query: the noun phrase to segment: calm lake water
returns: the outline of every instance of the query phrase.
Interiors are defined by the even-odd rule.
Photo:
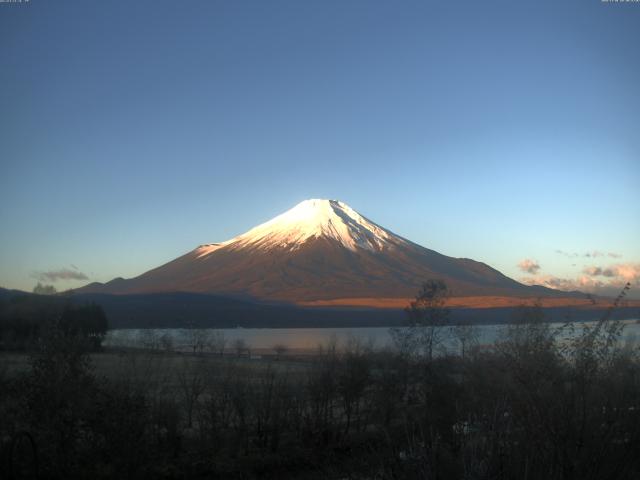
[[[302,352],[315,350],[320,345],[326,345],[332,341],[336,341],[339,347],[354,339],[370,344],[375,348],[383,348],[392,344],[389,327],[371,327],[369,328],[273,328],[195,329],[122,329],[110,330],[104,342],[105,346],[137,347],[141,348],[158,345],[163,336],[170,338],[173,349],[186,351],[190,350],[195,335],[212,343],[222,337],[226,340],[227,351],[232,351],[237,340],[241,338],[252,351],[258,353],[272,352],[275,345],[283,345],[290,351]],[[508,326],[504,325],[483,325],[475,327],[480,345],[490,345],[498,339]],[[621,338],[622,343],[635,343],[636,339],[640,340],[640,321],[636,319],[622,320],[624,328]],[[444,327],[441,331],[445,346],[449,351],[457,351],[456,343],[449,329]],[[576,323],[576,331],[580,332],[583,325],[589,325],[593,322]],[[551,323],[552,328],[560,328],[562,323]]]

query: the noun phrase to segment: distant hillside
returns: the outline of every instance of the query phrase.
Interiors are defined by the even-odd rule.
[[[94,301],[103,307],[109,321],[110,328],[190,328],[194,327],[225,328],[343,327],[386,326],[402,325],[406,317],[403,309],[395,308],[384,309],[333,307],[301,307],[289,305],[262,304],[210,295],[185,293],[120,295],[96,294],[80,294],[73,297],[78,302]],[[479,324],[511,322],[516,307],[510,306],[497,308],[451,308],[451,321]],[[607,304],[601,304],[598,308],[558,307],[544,308],[549,321],[563,321],[569,316],[574,320],[590,320],[600,318]],[[637,306],[617,309],[615,318],[640,318],[640,310]]]
[[[107,317],[109,328],[230,328],[341,327],[390,326],[402,325],[406,317],[403,309],[395,305],[389,308],[350,307],[338,306],[305,307],[283,304],[266,304],[213,295],[186,293],[169,293],[130,295],[86,294],[43,296],[21,291],[0,288],[0,300],[7,305],[14,301],[26,302],[35,306],[46,304],[59,305],[69,302],[80,305],[94,302],[102,307]],[[490,308],[473,308],[451,305],[451,321],[478,324],[503,323],[510,322],[516,310],[513,305]],[[600,317],[610,302],[604,300],[595,307],[574,306],[568,307],[558,306],[543,308],[549,321],[562,321],[569,317],[574,320],[592,320]],[[635,306],[617,308],[613,318],[640,318],[640,306]]]
[[[0,300],[4,300],[8,299],[17,295],[31,295],[31,293],[13,289],[7,289],[0,287]]]
[[[367,306],[376,307],[376,298],[406,299],[414,296],[426,279],[443,279],[455,297],[478,296],[532,298],[536,297],[571,298],[584,295],[574,292],[563,292],[538,286],[525,286],[487,265],[471,259],[450,257],[411,242],[374,223],[340,201],[315,199],[303,202],[281,215],[226,242],[202,245],[180,257],[131,279],[117,278],[104,284],[93,283],[77,290],[82,293],[137,294],[183,292],[245,297],[262,301],[282,301],[297,305],[358,298],[358,304],[363,305],[363,299],[371,299]]]

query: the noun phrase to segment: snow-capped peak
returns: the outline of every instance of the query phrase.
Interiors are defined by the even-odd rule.
[[[346,204],[337,200],[311,199],[302,202],[284,213],[272,219],[225,243],[225,245],[240,247],[250,246],[262,248],[281,247],[296,249],[308,240],[315,237],[323,237],[335,240],[348,249],[354,250],[361,248],[372,250],[380,250],[392,243],[404,242],[404,240],[372,222],[358,213]]]
[[[224,244],[220,243],[212,243],[210,244],[204,244],[197,247],[195,251],[196,255],[198,258],[203,257],[215,251],[224,246]]]

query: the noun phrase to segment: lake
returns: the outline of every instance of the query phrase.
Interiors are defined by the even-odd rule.
[[[174,350],[190,351],[197,335],[209,343],[221,338],[226,339],[227,351],[232,351],[234,343],[240,339],[255,353],[273,352],[274,345],[282,345],[290,352],[312,352],[320,345],[324,345],[336,340],[338,347],[343,346],[353,338],[377,348],[383,348],[392,344],[389,327],[368,327],[363,328],[244,328],[222,329],[117,329],[109,331],[104,342],[104,346],[117,347],[134,347],[139,348],[159,346],[161,337],[169,338]],[[501,323],[501,325],[481,325],[475,327],[480,345],[492,345],[509,326]],[[640,321],[636,319],[622,320],[624,328],[621,338],[622,343],[635,342],[640,336]],[[456,342],[448,327],[443,327],[441,331],[446,349],[451,352],[457,351]],[[576,323],[576,331],[580,333],[582,325],[591,325],[595,322]],[[552,328],[560,328],[563,323],[551,323]]]

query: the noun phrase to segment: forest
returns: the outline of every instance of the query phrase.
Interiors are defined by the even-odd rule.
[[[91,330],[76,327],[78,318],[102,318],[99,306],[64,307],[42,322],[21,350],[4,342],[0,365],[0,459],[5,478],[143,478],[462,479],[632,479],[640,476],[640,360],[636,344],[620,342],[622,325],[605,314],[596,324],[565,324],[562,329],[574,331],[570,340],[559,341],[560,331],[545,321],[544,311],[535,305],[522,306],[504,336],[492,346],[476,344],[472,327],[457,327],[461,350],[457,355],[436,355],[439,340],[431,327],[446,321],[446,298],[439,298],[436,290],[422,292],[407,310],[407,324],[394,330],[394,348],[376,349],[356,338],[341,345],[330,342],[317,348],[313,355],[297,356],[283,349],[254,361],[240,350],[175,352],[169,342],[147,350],[100,348],[100,319]]]

